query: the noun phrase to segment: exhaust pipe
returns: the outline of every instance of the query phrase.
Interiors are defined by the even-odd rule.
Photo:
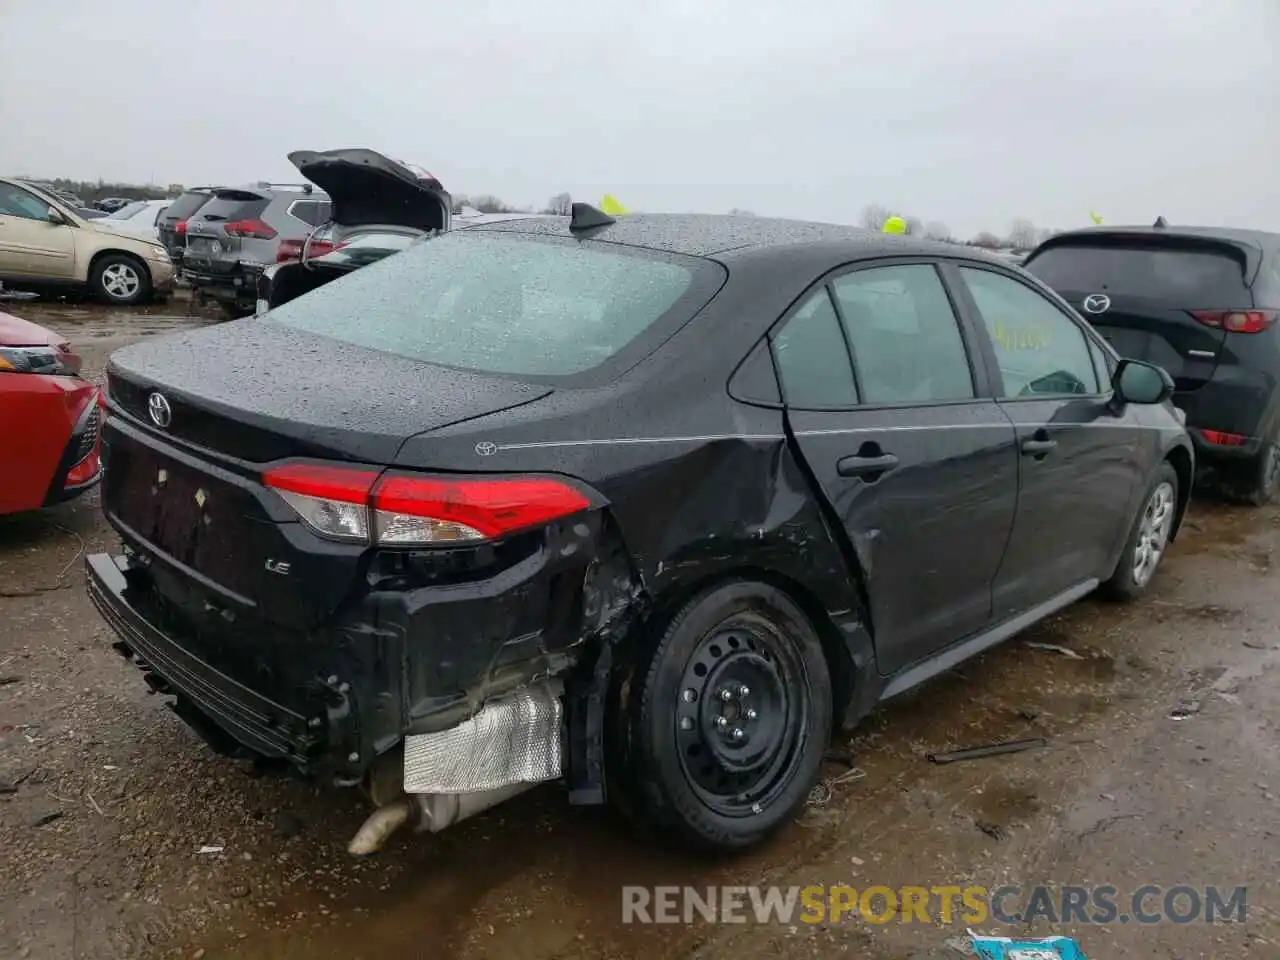
[[[453,794],[405,795],[375,810],[366,820],[348,845],[348,853],[357,856],[367,856],[381,851],[391,836],[407,823],[414,821],[418,831],[435,833],[533,788],[538,784],[521,783],[479,793]]]

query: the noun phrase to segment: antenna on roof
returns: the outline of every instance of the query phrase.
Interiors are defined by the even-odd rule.
[[[570,231],[579,231],[593,229],[616,223],[615,218],[605,213],[599,209],[585,202],[574,202],[571,207]]]
[[[1154,228],[1161,229],[1166,228],[1168,225],[1166,219],[1162,215],[1158,217],[1153,225]]]

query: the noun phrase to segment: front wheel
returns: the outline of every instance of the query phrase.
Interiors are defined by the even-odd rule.
[[[1175,469],[1165,461],[1157,471],[1113,575],[1102,586],[1104,593],[1114,599],[1130,600],[1144,592],[1151,581],[1167,549],[1177,510],[1179,481]]]
[[[701,848],[726,851],[752,846],[792,819],[816,780],[832,724],[832,694],[827,665],[817,633],[805,614],[780,590],[761,583],[736,581],[710,588],[687,602],[669,622],[648,662],[638,704],[633,703],[625,720],[635,768],[626,778],[633,792],[625,805],[647,822]]]
[[[111,305],[132,305],[144,302],[150,294],[151,280],[149,272],[139,261],[123,254],[108,254],[95,262],[90,278],[90,286],[97,299]]]

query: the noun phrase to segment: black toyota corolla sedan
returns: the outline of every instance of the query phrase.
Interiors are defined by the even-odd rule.
[[[766,837],[804,803],[833,730],[1099,588],[1124,599],[1144,591],[1180,525],[1194,461],[1163,370],[1118,358],[1063,300],[1027,274],[975,251],[822,224],[727,216],[609,216],[581,204],[571,217],[504,222],[435,237],[255,318],[139,343],[115,353],[109,366],[103,504],[124,552],[87,558],[90,597],[118,635],[117,647],[212,745],[364,787],[378,807],[350,849],[369,853],[405,820],[434,831],[540,782],[562,780],[573,803],[615,802],[642,822],[714,848],[740,848]]]

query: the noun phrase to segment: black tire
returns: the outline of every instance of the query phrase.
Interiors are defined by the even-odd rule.
[[[827,665],[817,632],[802,611],[781,590],[762,583],[736,580],[707,589],[683,605],[666,626],[649,655],[641,658],[633,678],[644,678],[619,719],[626,732],[626,769],[611,780],[627,793],[614,801],[624,813],[701,850],[735,851],[757,844],[794,817],[816,780],[832,726],[832,694]]]
[[[1179,481],[1175,468],[1166,460],[1157,470],[1146,492],[1117,565],[1109,579],[1102,584],[1101,590],[1108,598],[1121,601],[1132,600],[1146,591],[1167,551],[1169,534],[1175,521],[1179,494]],[[1158,550],[1148,568],[1139,568],[1139,557],[1144,548]],[[1151,530],[1151,522],[1163,526],[1162,533]]]
[[[1257,457],[1250,463],[1243,465],[1234,491],[1237,498],[1248,504],[1255,506],[1264,506],[1274,501],[1280,488],[1280,446],[1272,439],[1264,441]]]
[[[117,306],[129,306],[146,302],[151,294],[151,278],[149,270],[142,261],[128,254],[105,254],[94,262],[89,281],[90,288],[95,298],[104,303]]]

